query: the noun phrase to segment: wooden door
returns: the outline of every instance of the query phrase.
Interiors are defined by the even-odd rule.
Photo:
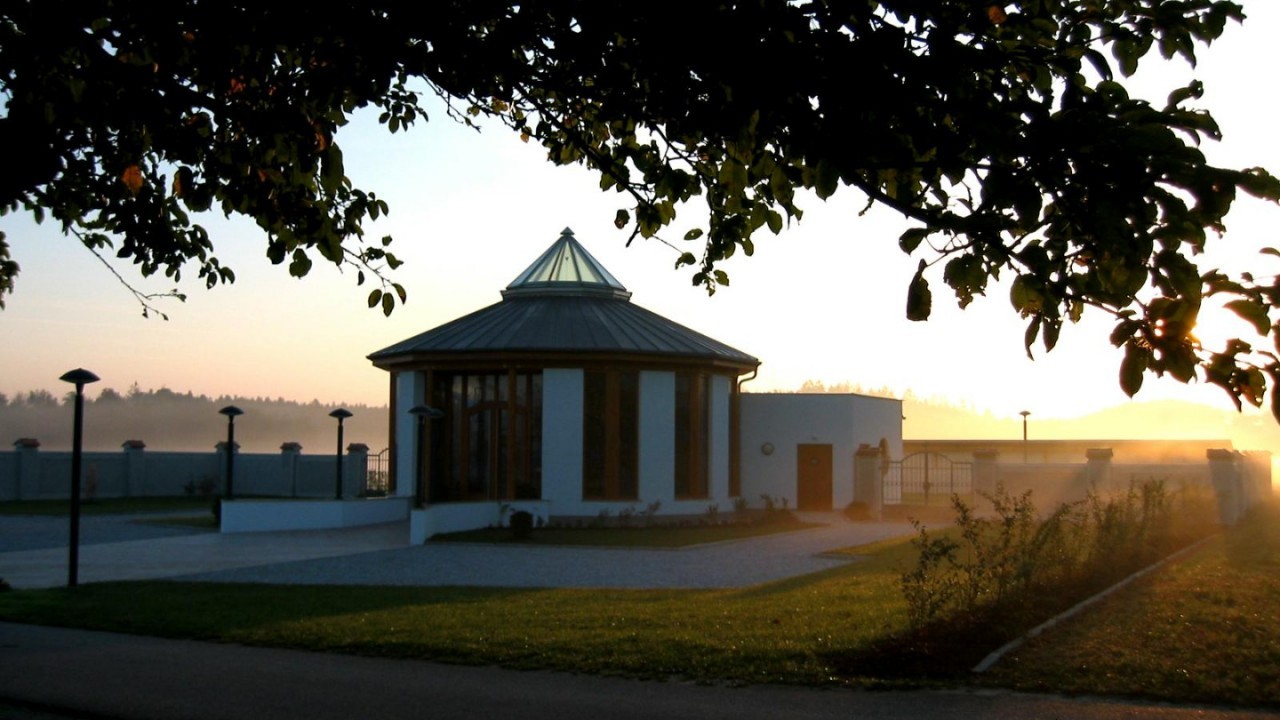
[[[807,511],[830,511],[832,507],[833,459],[833,446],[829,444],[798,444],[797,449],[797,509]]]

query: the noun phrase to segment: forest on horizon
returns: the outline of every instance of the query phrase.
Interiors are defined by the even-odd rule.
[[[212,451],[227,435],[227,418],[217,411],[232,404],[245,412],[235,420],[235,438],[242,452],[277,452],[285,442],[300,442],[304,454],[333,454],[337,441],[337,421],[328,414],[341,406],[354,414],[344,421],[344,444],[365,443],[374,454],[387,446],[389,420],[386,406],[293,401],[282,398],[250,397],[227,395],[215,397],[176,392],[168,388],[141,390],[136,384],[123,394],[107,387],[85,402],[84,448],[91,451],[118,450],[128,440],[142,440],[150,450],[162,451]],[[71,448],[74,392],[58,397],[45,390],[35,390],[9,397],[0,392],[0,439],[8,448],[20,438],[35,438],[47,450],[65,450]]]

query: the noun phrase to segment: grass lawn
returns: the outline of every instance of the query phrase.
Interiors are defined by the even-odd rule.
[[[321,587],[154,582],[89,584],[78,588],[0,592],[1,619],[180,637],[380,656],[704,682],[830,684],[872,687],[973,684],[1096,694],[1141,694],[1162,699],[1276,708],[1280,705],[1280,624],[1280,513],[1273,504],[1226,534],[1001,661],[987,676],[972,676],[967,669],[1004,639],[963,637],[940,655],[952,663],[909,674],[910,638],[898,577],[915,554],[906,538],[859,548],[862,560],[815,574],[752,588],[715,591]]]
[[[142,519],[133,521],[140,524],[164,526],[177,526],[202,529],[216,530],[220,527],[217,519],[210,511],[202,514],[175,516],[171,515],[150,519]]]
[[[210,511],[212,499],[207,498],[184,496],[172,497],[142,497],[81,500],[81,513],[88,515],[125,514],[155,512],[193,511]],[[0,515],[42,515],[53,516],[70,514],[70,499],[60,499],[58,500],[0,501]]]
[[[774,522],[712,526],[699,525],[607,528],[536,528],[523,538],[515,536],[510,528],[487,528],[434,536],[430,542],[446,542],[513,543],[555,546],[639,547],[652,548],[678,548],[701,544],[742,539],[817,527],[817,524],[788,519]]]

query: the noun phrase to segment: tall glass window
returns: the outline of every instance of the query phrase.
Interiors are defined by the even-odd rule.
[[[583,499],[638,500],[639,430],[639,374],[635,371],[584,371],[583,416]]]
[[[430,502],[480,500],[535,499],[541,497],[541,373],[476,373],[470,374],[433,372],[430,403],[445,410],[445,417],[432,422],[428,489]]]
[[[700,499],[708,497],[709,432],[707,426],[710,419],[709,379],[704,374],[676,373],[675,394],[675,416],[674,420],[675,446],[674,491],[677,499]]]

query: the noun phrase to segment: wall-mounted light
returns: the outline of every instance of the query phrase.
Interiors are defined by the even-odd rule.
[[[760,449],[762,453],[767,456],[774,454],[775,448],[773,444],[769,442],[766,442],[762,444]]]

